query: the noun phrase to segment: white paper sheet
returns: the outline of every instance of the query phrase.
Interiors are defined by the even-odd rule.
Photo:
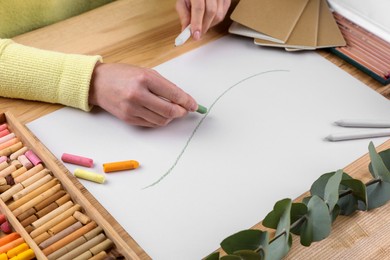
[[[255,46],[251,39],[228,36],[156,67],[157,71],[193,95],[199,103],[209,108],[209,114],[205,115],[194,113],[163,128],[147,129],[129,126],[99,109],[89,113],[69,108],[58,110],[27,125],[34,133],[59,159],[64,152],[94,158],[95,167],[92,171],[103,173],[102,163],[133,159],[140,161],[141,167],[137,170],[106,174],[107,182],[103,185],[81,180],[84,185],[153,259],[200,259],[218,248],[222,239],[238,231],[249,228],[263,219],[277,201],[284,198],[295,198],[308,190],[310,186],[321,174],[342,168],[368,152],[369,139],[333,143],[322,140],[331,132],[351,130],[334,126],[333,122],[342,118],[388,118],[390,107],[389,101],[314,52],[289,53],[282,50]],[[142,189],[160,178],[174,165],[177,159],[177,164],[169,174],[157,184],[147,189]],[[387,138],[375,138],[374,143],[379,146]],[[71,172],[79,166],[65,164]]]

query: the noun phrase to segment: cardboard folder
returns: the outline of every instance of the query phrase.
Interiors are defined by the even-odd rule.
[[[288,39],[305,8],[309,0],[241,0],[236,7],[231,16],[231,19],[239,24],[265,35],[274,38],[275,41],[281,43],[285,43]]]

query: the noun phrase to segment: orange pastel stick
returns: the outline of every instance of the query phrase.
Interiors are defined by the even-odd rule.
[[[23,238],[21,237],[18,238],[0,247],[0,253],[5,253],[13,248],[14,248],[20,245],[25,242]]]
[[[107,163],[103,164],[103,169],[105,173],[110,172],[135,169],[139,167],[139,163],[137,161],[133,160],[129,160],[127,161],[123,161]]]
[[[20,238],[20,234],[16,232],[12,232],[14,233],[11,233],[1,238],[0,239],[0,247],[18,238]]]

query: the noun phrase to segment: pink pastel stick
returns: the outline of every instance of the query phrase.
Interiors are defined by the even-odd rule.
[[[26,151],[24,155],[25,155],[30,162],[35,166],[43,162],[41,160],[32,150],[27,150],[29,151]]]
[[[63,154],[61,158],[63,162],[69,163],[73,164],[87,167],[91,168],[93,165],[93,161],[92,159],[76,155],[64,153]]]
[[[0,131],[1,131],[8,128],[8,127],[7,123],[2,123],[4,124],[0,124]]]
[[[10,134],[10,131],[7,129],[3,129],[5,130],[0,130],[0,137],[6,136],[6,135]]]
[[[15,134],[13,133],[11,133],[2,137],[0,137],[0,143],[3,143],[12,139],[13,138],[15,138]]]
[[[8,160],[7,156],[0,156],[0,163],[1,163]]]

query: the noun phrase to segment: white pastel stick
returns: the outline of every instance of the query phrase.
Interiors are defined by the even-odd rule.
[[[175,45],[176,47],[181,45],[183,44],[190,38],[191,34],[191,28],[189,24],[176,38],[175,41]]]
[[[377,128],[385,128],[389,127],[390,129],[390,120],[386,120],[368,119],[365,120],[361,119],[343,119],[335,122],[335,124],[344,127],[358,127]]]
[[[338,141],[349,140],[362,139],[380,137],[390,136],[390,129],[372,129],[368,130],[363,130],[351,132],[346,132],[334,133],[326,137],[325,139],[329,141]]]

